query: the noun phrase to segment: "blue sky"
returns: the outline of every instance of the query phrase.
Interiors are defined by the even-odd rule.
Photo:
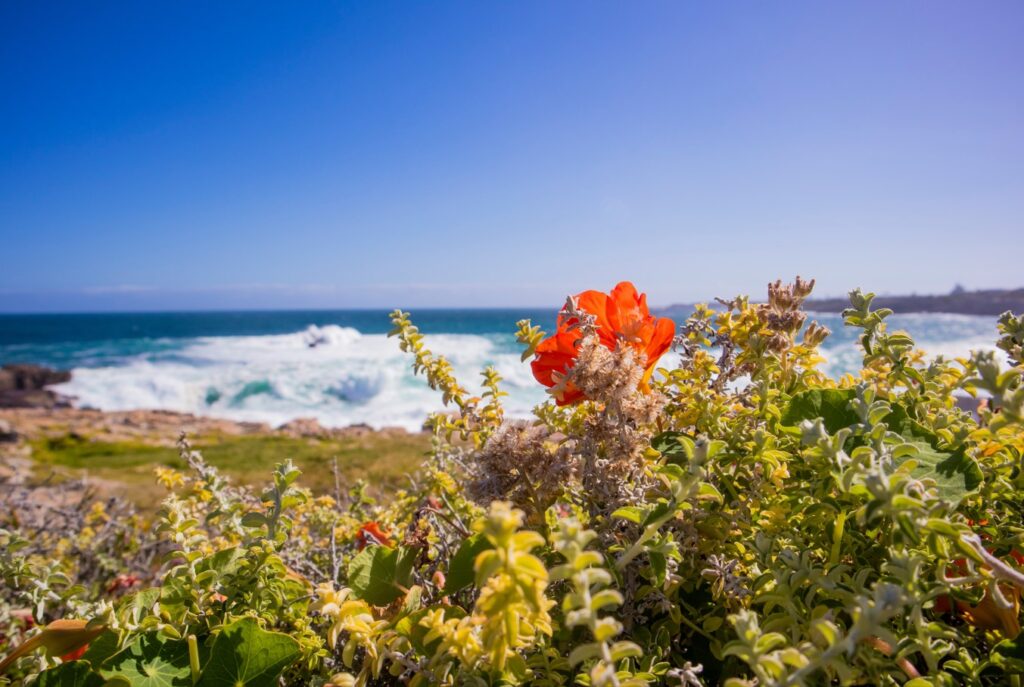
[[[565,294],[632,278],[657,304],[755,292],[775,277],[815,276],[822,295],[838,295],[857,285],[881,292],[945,292],[958,282],[972,288],[1024,285],[1024,2],[687,3],[477,2],[447,3],[73,3],[25,2],[0,4],[0,311],[269,307],[558,306]]]

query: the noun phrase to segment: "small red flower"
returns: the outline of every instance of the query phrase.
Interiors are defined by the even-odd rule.
[[[648,392],[648,382],[658,360],[670,347],[675,333],[675,323],[670,319],[651,316],[644,294],[639,294],[632,282],[621,282],[608,294],[592,290],[584,291],[574,298],[577,308],[594,316],[597,327],[597,335],[602,345],[614,350],[620,342],[645,355],[645,369],[641,389]],[[579,340],[582,336],[577,318],[560,314],[557,331],[538,345],[531,367],[535,377],[542,385],[550,387],[558,405],[572,404],[584,398],[584,394],[572,384],[565,382],[565,375],[575,365]]]
[[[368,521],[361,526],[357,535],[357,548],[361,551],[368,545],[379,545],[387,547],[392,547],[393,543],[388,533],[384,531],[378,523],[374,521]]]
[[[25,626],[24,630],[29,630],[36,626],[36,623],[30,609],[12,609],[10,612],[11,617],[19,620],[23,622]]]
[[[61,660],[65,662],[78,660],[85,654],[89,647],[89,643],[84,645],[61,656]]]
[[[137,576],[130,574],[119,574],[111,581],[106,590],[108,594],[114,594],[118,592],[130,589],[139,584],[141,580]]]

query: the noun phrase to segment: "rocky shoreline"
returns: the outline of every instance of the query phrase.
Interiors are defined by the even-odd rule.
[[[338,428],[323,427],[315,418],[299,418],[278,427],[256,422],[242,422],[165,410],[102,411],[97,409],[73,407],[71,399],[49,389],[49,385],[67,382],[72,374],[34,365],[7,365],[0,368],[0,505],[10,502],[16,492],[33,484],[33,499],[43,498],[42,494],[64,494],[64,487],[48,484],[54,466],[41,467],[35,454],[41,448],[45,455],[47,446],[92,445],[100,447],[134,447],[138,450],[161,450],[175,456],[177,439],[184,433],[192,441],[220,444],[245,441],[292,442],[291,446],[398,446],[427,440],[402,428],[375,429],[365,424]],[[124,485],[116,471],[101,478],[87,468],[90,486],[102,493],[123,495],[135,489]],[[57,495],[46,496],[47,503],[60,501]],[[63,471],[65,477],[78,473]]]
[[[275,428],[265,423],[242,422],[163,410],[103,411],[62,406],[58,407],[0,407],[0,442],[14,443],[23,439],[30,440],[71,435],[81,436],[100,441],[132,441],[144,444],[173,446],[181,432],[191,436],[217,435],[225,437],[250,435],[316,439],[347,439],[371,434],[390,435],[408,435],[408,431],[401,427],[375,429],[367,425],[355,425],[339,428],[324,427],[315,418],[299,418]]]
[[[50,386],[70,381],[72,373],[30,364],[13,364],[0,367],[0,443],[16,443],[22,438],[33,439],[69,435],[87,436],[95,440],[112,441],[132,441],[172,446],[180,434],[236,436],[252,435],[320,439],[343,439],[361,436],[373,432],[389,435],[409,433],[403,428],[385,428],[376,430],[367,425],[355,425],[339,428],[324,427],[314,418],[298,418],[278,427],[256,422],[242,422],[159,409],[146,410],[112,411],[72,407],[73,399],[53,391]]]
[[[302,484],[316,493],[342,497],[354,484],[364,483],[368,498],[384,497],[405,486],[430,449],[430,434],[397,427],[376,429],[363,424],[337,428],[325,427],[315,418],[298,418],[276,427],[260,422],[244,422],[159,409],[112,411],[75,407],[72,399],[49,388],[71,380],[71,373],[34,365],[21,364],[0,366],[0,511],[24,520],[45,518],[95,498],[130,504],[148,517],[156,512],[167,493],[153,475],[157,467],[185,468],[177,442],[182,435],[233,484],[262,486],[277,464],[288,458],[303,472]]]
[[[10,364],[0,367],[0,408],[43,408],[70,407],[71,403],[69,399],[46,387],[70,381],[72,373],[30,364]]]

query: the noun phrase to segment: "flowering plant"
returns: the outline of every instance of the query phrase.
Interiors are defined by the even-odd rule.
[[[189,471],[159,476],[170,492],[155,529],[124,519],[130,536],[98,539],[113,562],[98,573],[64,554],[98,535],[84,526],[35,539],[17,522],[0,531],[1,619],[8,681],[44,685],[569,685],[893,685],[1020,684],[1024,666],[1019,597],[1024,585],[1024,465],[1024,320],[1008,313],[998,321],[998,349],[952,360],[925,360],[906,333],[887,328],[888,310],[872,308],[872,295],[854,291],[843,317],[859,334],[864,366],[858,374],[831,380],[817,368],[827,329],[808,320],[801,307],[814,282],[773,283],[763,304],[736,297],[716,310],[700,305],[681,326],[652,315],[632,284],[622,282],[609,294],[587,291],[569,299],[550,338],[526,320],[517,331],[535,375],[553,395],[529,420],[505,418],[499,374],[485,369],[482,395],[473,395],[456,380],[447,361],[431,353],[407,313],[393,313],[394,336],[452,411],[428,419],[435,446],[412,487],[377,505],[361,489],[318,498],[298,486],[296,469],[284,462],[263,494],[231,486],[183,442]],[[956,402],[963,395],[985,398],[974,412]],[[672,345],[677,364],[656,369]],[[26,607],[36,628],[14,619]],[[130,573],[132,585],[112,584]]]
[[[621,282],[608,294],[593,290],[585,291],[567,300],[565,309],[559,315],[557,332],[540,343],[535,350],[536,356],[531,365],[534,375],[540,383],[548,387],[559,406],[581,400],[586,395],[571,380],[571,372],[580,353],[579,348],[584,341],[592,342],[613,351],[622,346],[631,348],[644,371],[640,385],[645,392],[650,390],[648,382],[660,357],[670,348],[675,332],[675,323],[667,318],[658,318],[651,315],[646,302],[646,294],[638,294],[632,282]]]

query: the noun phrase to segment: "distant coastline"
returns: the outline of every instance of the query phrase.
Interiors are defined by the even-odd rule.
[[[1024,312],[1024,288],[968,291],[957,287],[951,293],[938,295],[877,295],[873,302],[875,308],[888,308],[899,314],[916,313],[943,313],[988,316],[997,316],[1008,310],[1018,313]],[[808,311],[838,315],[849,306],[849,299],[845,298],[834,298],[812,299],[805,302],[804,308]],[[670,316],[686,316],[692,312],[692,304],[675,304],[658,310],[659,314]]]
[[[886,307],[897,313],[945,313],[975,315],[999,315],[1008,310],[1018,313],[1024,312],[1024,288],[1010,290],[1004,289],[970,291],[959,289],[945,295],[877,295],[873,302],[875,308]],[[849,305],[849,300],[845,298],[807,300],[804,308],[810,311],[840,314]]]

